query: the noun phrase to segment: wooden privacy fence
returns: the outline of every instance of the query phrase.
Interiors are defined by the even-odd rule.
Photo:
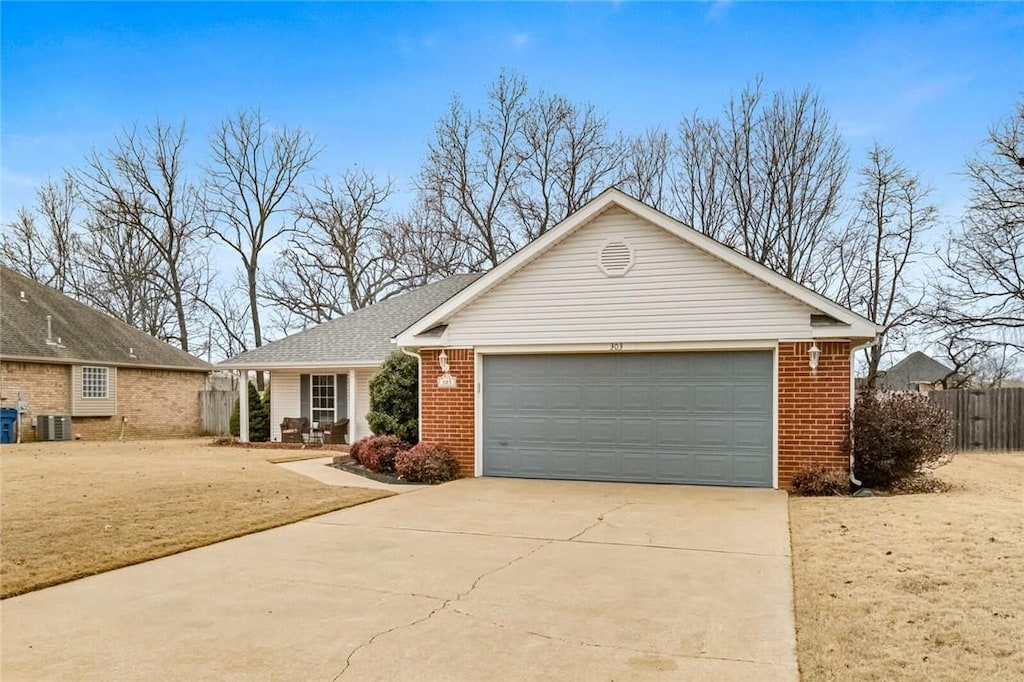
[[[235,399],[237,395],[235,391],[213,390],[198,391],[198,396],[201,421],[201,434],[206,435],[225,435],[229,433],[229,422]]]
[[[957,451],[974,450],[1024,450],[1024,388],[1005,388],[1001,389],[959,389],[930,392],[929,398],[952,413],[956,422],[955,447]]]

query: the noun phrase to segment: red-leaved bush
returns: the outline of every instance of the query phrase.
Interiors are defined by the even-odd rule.
[[[850,482],[847,472],[828,467],[822,464],[814,464],[803,467],[793,476],[791,484],[793,491],[803,496],[822,496],[845,495],[849,493]]]
[[[889,489],[934,467],[945,462],[952,452],[954,427],[953,415],[932,401],[926,395],[904,392],[861,391],[856,397],[853,424],[854,472],[865,487]]]
[[[355,441],[350,447],[348,453],[354,462],[358,464],[362,464],[361,457],[363,443],[373,436],[369,436]]]
[[[350,456],[360,464],[370,470],[379,473],[395,473],[395,456],[410,446],[396,436],[385,435],[383,436],[373,436],[362,439],[352,446],[357,452],[353,455],[350,448]]]
[[[439,444],[421,443],[414,447],[399,453],[395,459],[395,465],[398,475],[410,482],[433,484],[449,481],[457,477],[459,469],[458,463],[449,450]]]

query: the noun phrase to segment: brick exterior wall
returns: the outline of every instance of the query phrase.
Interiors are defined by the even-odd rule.
[[[198,391],[205,389],[206,373],[126,368],[117,368],[117,414],[110,417],[72,417],[72,433],[86,440],[106,440],[121,437],[122,417],[127,417],[125,432],[126,438],[164,438],[198,436],[200,429]],[[23,417],[24,430],[23,441],[35,441],[35,431],[32,420],[38,414],[70,414],[71,367],[67,365],[3,361],[0,365],[0,397],[7,399],[2,402],[4,407],[14,407],[19,391],[28,400],[30,409]]]
[[[849,473],[849,453],[848,449],[851,367],[850,342],[819,342],[818,346],[822,351],[816,375],[812,375],[808,362],[809,342],[782,342],[778,348],[778,424],[779,488],[789,488],[794,474],[806,465],[818,463]]]
[[[848,438],[851,370],[850,342],[819,342],[822,352],[817,373],[812,375],[808,363],[809,342],[784,342],[779,344],[778,357],[779,369],[778,420],[779,488],[789,488],[794,474],[808,464],[821,463],[847,473],[849,468]],[[439,349],[421,349],[421,440],[446,445],[459,460],[461,476],[474,476],[474,397],[475,383],[473,351],[468,349],[447,349],[450,367],[459,384],[453,389],[438,388],[437,379],[441,373],[437,360]]]
[[[473,349],[446,349],[451,374],[456,378],[457,384],[456,388],[438,388],[437,381],[441,373],[438,363],[439,349],[421,349],[421,363],[420,407],[421,411],[420,430],[421,441],[446,445],[458,461],[462,477],[474,476],[475,423],[474,412],[475,371]]]

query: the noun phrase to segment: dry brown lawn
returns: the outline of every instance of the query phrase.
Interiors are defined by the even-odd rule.
[[[209,446],[202,440],[91,443],[79,442],[4,446],[0,454],[0,596],[6,597],[292,522],[390,495],[376,490],[328,486],[265,461],[281,452]]]
[[[962,454],[936,472],[955,487],[947,493],[867,498],[790,498],[799,665],[803,680],[1024,680],[1024,453],[1004,454]]]

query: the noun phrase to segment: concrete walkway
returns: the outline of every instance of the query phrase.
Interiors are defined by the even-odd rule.
[[[429,486],[410,484],[397,485],[379,482],[350,472],[335,468],[328,465],[333,461],[333,457],[323,457],[319,458],[283,463],[276,465],[314,479],[328,485],[344,487],[359,487],[386,490],[397,493],[406,493]]]
[[[2,601],[3,680],[206,680],[797,680],[786,496],[782,492],[669,486],[472,479],[411,492],[284,527]]]

